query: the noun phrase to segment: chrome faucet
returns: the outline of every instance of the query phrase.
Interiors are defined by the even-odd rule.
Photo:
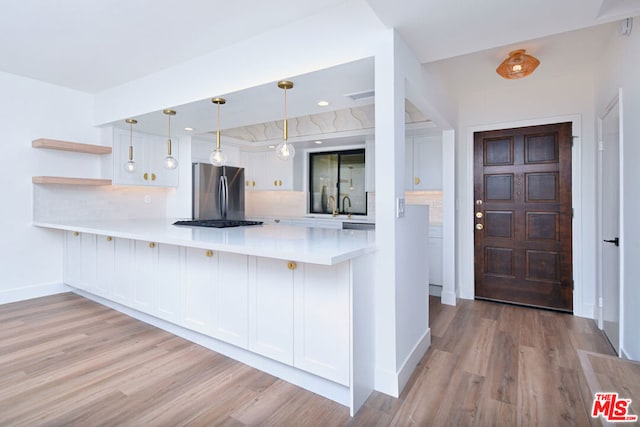
[[[349,220],[351,217],[351,210],[352,204],[349,195],[345,195],[342,200],[343,212],[346,212],[348,216]],[[348,209],[346,209],[345,202],[345,200],[348,201]]]
[[[333,207],[332,211],[332,215],[333,217],[337,216],[338,211],[337,213],[336,202],[335,198],[333,195],[329,195],[328,197],[327,206],[328,207],[332,204]]]

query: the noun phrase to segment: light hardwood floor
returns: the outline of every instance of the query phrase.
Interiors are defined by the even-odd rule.
[[[0,425],[21,426],[48,425],[116,425],[139,426],[218,425],[365,426],[410,425],[433,426],[469,425],[484,426],[568,425],[583,426],[592,423],[586,407],[590,392],[580,366],[577,349],[612,355],[610,346],[593,321],[553,312],[480,301],[460,301],[456,307],[444,306],[435,297],[430,300],[432,344],[399,400],[375,392],[355,418],[350,419],[347,408],[76,295],[66,293],[53,296],[0,306]]]

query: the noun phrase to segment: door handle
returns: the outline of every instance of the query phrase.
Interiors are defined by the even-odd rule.
[[[619,245],[619,237],[615,237],[615,238],[611,240],[606,240],[605,238],[604,242],[609,243],[613,243],[617,248]]]

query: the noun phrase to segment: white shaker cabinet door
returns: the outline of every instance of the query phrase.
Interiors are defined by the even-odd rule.
[[[197,248],[186,248],[185,257],[185,277],[181,292],[180,324],[185,327],[210,336],[213,328],[213,304],[218,278],[218,259],[215,253]]]
[[[350,325],[350,271],[348,261],[334,266],[326,266],[311,264],[304,264],[302,274],[295,284],[295,331],[294,366],[344,385],[349,385]]]
[[[110,298],[113,290],[115,275],[115,239],[109,236],[97,236],[96,249],[97,256],[96,259],[96,270],[95,293],[100,296],[107,298]]]
[[[248,263],[249,257],[245,255],[217,252],[218,262],[218,278],[215,297],[213,302],[214,306],[214,337],[243,348],[248,348]]]
[[[250,350],[289,365],[293,365],[293,286],[295,269],[290,269],[287,262],[282,260],[257,257],[259,258],[252,258],[253,266],[249,299],[249,346]]]
[[[76,232],[66,231],[64,235],[64,256],[63,279],[65,284],[76,287],[80,287],[81,281],[82,249],[81,239],[80,234]]]
[[[147,313],[151,312],[153,306],[154,286],[158,272],[154,268],[157,264],[158,246],[155,242],[139,241],[134,241],[134,264],[133,295],[132,306]]]
[[[128,239],[118,238],[114,239],[115,254],[114,258],[115,270],[113,289],[113,299],[117,302],[127,306],[131,306],[133,297],[133,272],[134,274],[133,265],[134,267],[132,254],[134,241]]]
[[[160,244],[158,247],[157,264],[155,269],[156,273],[156,279],[154,284],[155,302],[154,313],[159,317],[163,319],[174,323],[178,321],[180,272],[180,247],[171,245]]]
[[[80,268],[81,272],[81,278],[78,288],[88,291],[94,292],[96,277],[97,256],[96,252],[97,248],[96,243],[97,236],[93,234],[83,233],[80,234],[81,246],[81,264]]]

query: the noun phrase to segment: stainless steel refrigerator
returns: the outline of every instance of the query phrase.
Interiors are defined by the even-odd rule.
[[[194,163],[192,167],[193,177],[193,203],[192,207],[193,219],[197,220],[210,219],[244,220],[244,168],[227,166],[217,167],[207,163]]]

